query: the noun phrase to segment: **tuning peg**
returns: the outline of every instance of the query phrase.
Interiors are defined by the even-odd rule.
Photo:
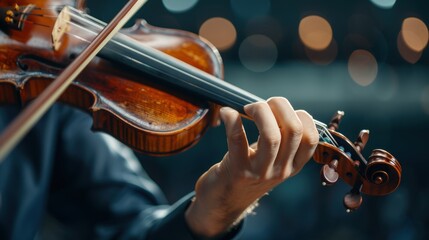
[[[321,175],[322,185],[324,186],[328,186],[333,184],[336,183],[339,177],[339,175],[336,170],[338,165],[338,160],[334,159],[328,164],[324,164],[324,165],[321,169]]]
[[[5,17],[5,19],[4,19],[7,24],[13,24],[14,22],[13,18],[9,17]]]
[[[353,187],[353,189],[348,193],[344,196],[343,203],[346,209],[346,212],[349,213],[357,209],[361,206],[363,200],[360,191],[361,184],[359,184],[359,187]]]
[[[7,16],[10,17],[14,17],[14,12],[10,10],[7,10],[6,13]]]
[[[367,142],[368,142],[369,136],[369,130],[361,130],[357,139],[354,143],[354,144],[359,152],[361,152],[364,148]]]
[[[339,125],[344,115],[344,112],[342,111],[336,111],[338,112],[334,115],[329,124],[329,129],[332,130],[336,131],[339,127]]]

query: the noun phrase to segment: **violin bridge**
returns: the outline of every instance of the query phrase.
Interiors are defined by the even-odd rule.
[[[65,6],[59,14],[53,28],[52,33],[52,42],[53,48],[56,52],[61,46],[62,40],[65,33],[69,31],[69,23],[71,18],[70,16],[69,9]]]

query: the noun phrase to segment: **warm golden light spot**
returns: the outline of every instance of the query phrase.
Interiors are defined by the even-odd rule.
[[[414,51],[419,52],[423,50],[426,46],[427,45],[429,36],[428,29],[425,23],[421,20],[417,18],[411,17],[409,17],[404,20],[402,24],[402,28],[401,30],[403,39],[405,43],[408,47]]]
[[[350,56],[348,62],[348,70],[351,77],[356,83],[362,86],[367,86],[371,84],[375,79],[377,75],[378,70],[378,66],[377,62],[375,58],[369,51],[363,50],[355,50]]]
[[[207,20],[202,24],[199,30],[200,36],[204,37],[209,41],[217,48],[221,51],[229,48],[235,43],[236,39],[236,30],[233,24],[228,20],[224,18],[216,17]]]
[[[302,19],[299,25],[299,35],[301,40],[305,46],[314,50],[322,50],[328,47],[332,40],[332,29],[328,21],[319,16],[313,15],[312,16],[308,16]]]
[[[419,52],[414,51],[408,47],[404,41],[403,36],[401,31],[398,35],[397,40],[397,47],[400,54],[404,60],[412,64],[416,63],[421,57],[422,55],[422,51],[417,51]]]

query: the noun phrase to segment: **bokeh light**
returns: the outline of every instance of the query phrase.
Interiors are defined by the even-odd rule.
[[[403,36],[401,31],[398,35],[397,40],[397,47],[400,54],[404,60],[412,64],[418,62],[422,55],[422,51],[414,51],[410,48],[407,45],[404,41]]]
[[[422,106],[424,112],[429,115],[429,85],[427,86],[423,89],[421,96],[421,100]]]
[[[405,43],[408,47],[414,51],[419,52],[423,50],[426,46],[428,42],[428,35],[429,35],[427,26],[426,25],[423,21],[417,18],[412,17],[408,17],[410,18],[407,18],[403,21],[401,31],[403,39]]]
[[[224,18],[216,17],[215,18],[211,18],[205,21],[201,26],[199,30],[199,35],[205,38],[212,43],[215,47],[221,51],[229,49],[235,42],[237,35],[236,30],[233,24],[228,20]]]
[[[384,9],[388,9],[392,8],[395,5],[396,1],[397,0],[371,0],[372,3],[377,6]]]
[[[359,49],[352,52],[349,58],[348,63],[348,70],[351,77],[356,83],[362,86],[368,86],[374,81],[377,76],[378,70],[378,65],[376,60],[374,56],[368,51]]]
[[[162,2],[166,9],[172,12],[184,12],[192,8],[198,1],[199,0],[162,0]]]
[[[242,64],[248,69],[255,72],[263,72],[268,70],[272,68],[275,63],[277,59],[278,52],[277,47],[273,40],[268,37],[264,35],[257,34],[247,37],[241,44],[239,50],[239,57]]]
[[[333,33],[331,26],[327,20],[319,16],[314,15],[308,16],[304,18],[300,21],[299,28],[299,35],[301,40],[305,46],[314,50],[322,50],[327,48],[331,42]]]
[[[259,16],[267,15],[269,12],[271,7],[271,3],[270,0],[231,0],[231,7],[237,16],[248,19],[253,18]]]

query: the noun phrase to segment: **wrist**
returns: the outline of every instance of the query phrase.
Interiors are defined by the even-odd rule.
[[[221,236],[225,235],[228,231],[234,227],[234,223],[239,222],[237,220],[241,213],[234,214],[230,214],[230,216],[226,216],[224,211],[218,209],[214,210],[210,207],[205,204],[201,204],[195,197],[192,202],[189,206],[185,213],[185,219],[189,227],[194,234],[199,237],[203,238],[213,238],[217,239],[220,235]]]
[[[200,238],[205,239],[223,239],[227,236],[233,236],[237,234],[242,225],[243,220],[247,215],[252,214],[254,209],[258,206],[258,200],[257,200],[247,208],[243,210],[238,211],[234,211],[220,210],[214,212],[209,210],[206,204],[200,204],[195,197],[187,209],[185,213],[185,219],[190,229],[194,234]],[[224,239],[230,239],[229,237]]]

